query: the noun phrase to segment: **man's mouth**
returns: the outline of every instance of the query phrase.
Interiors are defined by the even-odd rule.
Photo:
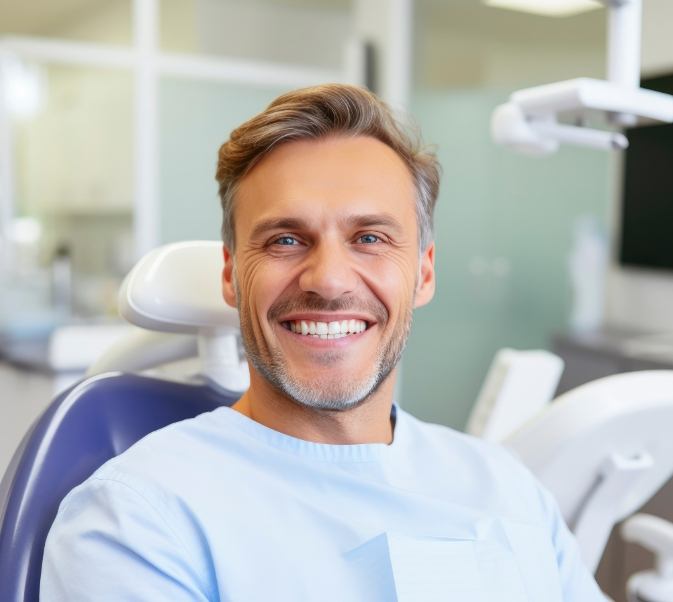
[[[357,334],[365,331],[369,326],[366,321],[355,319],[326,322],[306,320],[294,320],[280,322],[285,329],[300,335],[323,339],[335,339]]]

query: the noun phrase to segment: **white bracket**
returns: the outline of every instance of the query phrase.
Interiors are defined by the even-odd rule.
[[[575,525],[570,525],[583,552],[585,564],[591,572],[595,572],[614,524],[624,517],[619,516],[618,507],[627,491],[634,487],[645,471],[649,470],[654,464],[652,457],[646,452],[627,457],[617,454],[612,454],[601,467],[595,486],[589,492],[580,518]]]

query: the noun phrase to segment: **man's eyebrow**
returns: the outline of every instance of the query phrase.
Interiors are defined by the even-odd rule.
[[[305,221],[298,218],[282,217],[280,218],[271,218],[262,220],[255,225],[250,236],[253,239],[263,235],[267,232],[275,230],[289,230],[287,231],[304,229],[308,226]]]
[[[399,221],[389,214],[383,213],[377,214],[370,214],[350,216],[341,220],[346,226],[361,228],[366,228],[379,226],[389,228],[400,234],[403,230],[402,224]]]
[[[389,214],[383,213],[375,214],[352,215],[339,219],[340,226],[351,228],[359,228],[382,227],[390,228],[397,233],[401,233],[403,228],[399,221]],[[308,222],[300,218],[288,217],[281,217],[277,218],[270,218],[259,221],[252,230],[250,238],[254,239],[262,236],[268,232],[278,230],[285,230],[289,231],[306,230],[310,228]]]

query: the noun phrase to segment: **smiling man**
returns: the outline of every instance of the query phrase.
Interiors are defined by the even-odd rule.
[[[234,204],[235,224],[225,246],[224,295],[227,302],[238,307],[246,353],[252,365],[250,388],[234,408],[260,423],[301,438],[324,443],[389,443],[392,438],[390,417],[394,379],[390,377],[398,362],[409,331],[412,308],[428,302],[434,292],[433,245],[427,240],[420,246],[416,215],[414,180],[404,160],[388,145],[372,136],[333,133],[317,139],[299,139],[270,151],[237,185]],[[430,160],[420,164],[430,172],[421,174],[435,187],[427,205],[433,203],[437,183],[435,165]],[[220,160],[228,166],[238,138],[223,147]],[[241,129],[255,127],[255,121]]]
[[[432,215],[439,184],[437,160],[408,137],[381,101],[360,87],[329,85],[287,93],[235,131],[220,150],[217,174],[223,210],[224,267],[222,277],[224,301],[238,308],[250,370],[250,388],[232,408],[223,408],[155,432],[107,464],[64,500],[47,542],[41,592],[44,600],[414,601],[424,600],[586,602],[603,600],[551,498],[520,465],[500,449],[445,428],[418,421],[392,403],[396,371],[409,332],[413,310],[431,300],[435,289]]]

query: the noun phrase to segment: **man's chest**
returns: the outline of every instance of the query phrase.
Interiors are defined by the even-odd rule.
[[[296,499],[249,500],[245,509],[222,516],[209,530],[212,558],[221,600],[324,600],[421,602],[425,600],[439,600],[525,602],[532,601],[559,602],[562,598],[553,548],[545,530],[537,526],[477,515],[447,506],[443,508],[434,501],[380,499],[379,504],[359,505],[345,497],[341,501],[327,498],[322,505]]]

